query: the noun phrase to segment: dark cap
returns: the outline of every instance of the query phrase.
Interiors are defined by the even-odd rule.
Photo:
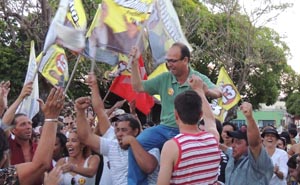
[[[276,129],[271,128],[267,128],[265,129],[264,129],[262,134],[261,135],[262,138],[264,138],[265,134],[271,134],[275,135],[278,140],[280,137]]]
[[[233,131],[229,131],[227,132],[228,136],[233,137],[231,138],[243,139],[247,141],[247,130],[245,129],[239,129],[241,130]]]

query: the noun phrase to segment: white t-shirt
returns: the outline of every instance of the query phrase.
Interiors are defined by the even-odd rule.
[[[128,150],[125,150],[121,149],[117,140],[111,140],[104,138],[100,138],[100,149],[99,153],[105,155],[103,156],[107,156],[110,164],[110,168],[112,176],[112,184],[117,185],[127,185],[128,169]],[[159,168],[157,167],[153,173],[149,175],[148,176],[148,181],[149,185],[156,184],[158,175]],[[151,150],[150,149],[149,153],[155,156],[159,163],[159,149],[156,148]]]
[[[274,168],[276,164],[279,168],[279,172],[280,171],[283,173],[284,177],[283,179],[279,179],[275,173],[273,175],[270,181],[269,185],[285,185],[287,184],[286,180],[288,172],[288,165],[287,167],[288,156],[287,152],[281,149],[276,148],[274,153],[271,158],[274,166]]]
[[[109,161],[107,156],[103,156],[103,169],[101,177],[99,184],[100,185],[111,185],[112,183],[112,179],[110,170],[108,166]],[[114,128],[111,126],[105,133],[102,137],[108,139],[108,140],[112,140],[116,139],[114,131]]]

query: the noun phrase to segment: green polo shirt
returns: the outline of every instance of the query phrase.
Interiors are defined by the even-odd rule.
[[[158,76],[149,80],[146,80],[142,82],[144,90],[150,94],[151,95],[159,94],[161,98],[161,106],[162,104],[161,114],[160,119],[161,117],[161,122],[160,124],[172,127],[177,127],[175,120],[174,111],[174,100],[177,95],[187,90],[191,90],[191,88],[188,83],[187,80],[184,84],[180,85],[173,74],[169,72],[165,72]],[[189,68],[190,72],[189,73],[189,77],[194,74],[198,76],[202,79],[205,84],[207,84],[208,88],[215,88],[216,86],[211,81],[208,77],[194,70],[190,67]]]

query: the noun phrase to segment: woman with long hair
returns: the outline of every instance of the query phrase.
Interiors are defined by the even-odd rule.
[[[63,173],[61,179],[60,185],[73,185],[84,184],[88,185],[91,184],[95,184],[95,176],[97,169],[99,165],[100,159],[98,155],[92,155],[89,149],[83,144],[82,144],[78,138],[77,131],[73,129],[69,134],[67,140],[66,146],[68,151],[69,157],[62,158],[58,161],[56,166],[61,166],[62,171]]]

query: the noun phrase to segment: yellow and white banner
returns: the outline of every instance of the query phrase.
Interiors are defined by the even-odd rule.
[[[65,86],[65,82],[67,82],[69,77],[68,68],[68,64],[64,49],[56,45],[52,45],[48,50],[45,56],[42,57],[42,52],[38,57],[37,60],[41,62],[39,69],[39,71],[52,85],[57,86],[63,87]],[[41,59],[42,58],[42,61],[40,61]]]
[[[224,67],[223,66],[220,70],[217,82],[217,86],[218,86],[221,88],[222,92],[222,98],[219,98],[218,101],[218,105],[226,110],[229,110],[239,102],[241,98],[239,93],[226,71]]]
[[[81,0],[60,0],[59,6],[53,19],[48,30],[44,45],[43,51],[45,54],[51,46],[56,43],[71,50],[76,52],[80,52],[84,49],[85,45],[85,36],[84,36],[86,29],[87,22],[83,6],[82,5]]]

